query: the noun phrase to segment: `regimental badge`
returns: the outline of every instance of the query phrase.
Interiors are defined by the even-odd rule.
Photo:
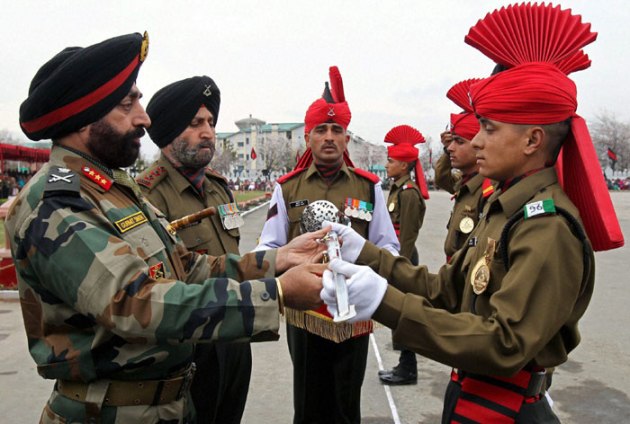
[[[165,273],[163,261],[149,267],[149,277],[155,280],[165,277]]]
[[[203,91],[203,95],[207,97],[210,97],[212,95],[211,86],[212,85],[207,85],[206,87],[205,85],[205,90]]]
[[[149,32],[145,31],[143,36],[143,40],[141,46],[139,57],[139,61],[142,62],[145,60],[148,54],[149,42],[149,38],[148,33]]]
[[[394,202],[391,202],[388,207],[389,212],[393,212],[395,208],[395,206]]]
[[[474,222],[472,218],[468,217],[463,217],[459,224],[459,228],[461,232],[465,234],[469,234],[474,228]]]
[[[331,117],[335,116],[335,112],[333,107],[330,107],[329,111],[328,111],[327,115]]]
[[[496,241],[488,237],[488,243],[483,256],[474,266],[471,273],[471,280],[470,280],[473,290],[476,295],[480,295],[486,290],[490,280],[490,267],[496,246]]]
[[[72,173],[71,174],[69,168],[64,168],[58,167],[56,172],[52,171],[49,175],[48,183],[52,183],[61,182],[65,183],[72,184],[72,178],[76,175]]]

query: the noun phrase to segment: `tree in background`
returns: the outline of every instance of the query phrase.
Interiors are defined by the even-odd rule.
[[[287,172],[295,165],[296,152],[293,148],[290,140],[283,136],[273,135],[269,136],[263,136],[257,143],[256,149],[258,165],[263,164],[256,168],[260,170],[267,170],[267,175],[274,173],[279,174]]]
[[[596,116],[595,121],[589,125],[590,132],[602,167],[610,166],[614,170],[624,170],[630,168],[630,124],[619,121],[612,113],[605,112]]]

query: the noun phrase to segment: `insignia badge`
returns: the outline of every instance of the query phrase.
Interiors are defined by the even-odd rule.
[[[165,276],[164,266],[163,262],[160,262],[156,264],[149,267],[149,277],[155,280],[166,277]]]
[[[459,228],[461,232],[465,234],[469,234],[474,228],[474,222],[472,218],[468,217],[463,217],[459,224]]]
[[[122,234],[144,223],[148,222],[147,218],[141,210],[137,212],[114,222],[115,225]]]
[[[389,212],[390,212],[394,211],[395,207],[395,206],[394,202],[391,202],[388,207]]]
[[[212,94],[211,87],[212,86],[209,85],[205,86],[205,90],[203,91],[203,95],[207,97],[211,96]]]
[[[100,186],[107,191],[110,189],[113,183],[111,179],[107,176],[103,175],[97,171],[86,166],[82,170],[84,175],[89,179]]]
[[[496,245],[496,241],[488,237],[488,243],[485,251],[483,257],[479,259],[472,269],[470,282],[474,293],[477,295],[481,295],[486,290],[490,280],[490,270],[489,266],[491,263],[494,253]]]
[[[335,112],[333,107],[330,107],[329,111],[328,111],[327,115],[331,117],[335,116]]]
[[[148,32],[146,30],[144,33],[140,51],[139,56],[139,61],[142,62],[145,60],[148,54],[149,40]]]
[[[72,184],[72,179],[75,175],[76,174],[61,175],[57,175],[59,174],[63,174],[68,172],[70,171],[65,168],[58,168],[58,173],[58,174],[54,173],[50,173],[48,181],[49,183],[62,182]]]

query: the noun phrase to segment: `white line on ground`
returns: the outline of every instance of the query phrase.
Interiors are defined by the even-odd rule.
[[[399,418],[396,406],[389,386],[387,385],[383,385],[391,412],[394,424],[401,424],[400,418]],[[374,334],[370,334],[370,340],[372,344],[377,362],[379,370],[384,370],[383,364],[377,344],[375,339]]]

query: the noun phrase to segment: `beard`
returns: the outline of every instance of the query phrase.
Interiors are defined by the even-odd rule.
[[[214,141],[202,141],[196,147],[191,147],[188,138],[178,138],[173,141],[171,147],[171,154],[182,166],[197,169],[205,167],[210,163],[214,155],[216,147]],[[202,148],[208,148],[208,151],[201,151]]]
[[[133,165],[139,156],[140,147],[133,141],[144,136],[145,132],[144,127],[138,127],[125,133],[120,133],[109,124],[101,119],[91,125],[89,140],[86,145],[94,157],[110,168],[124,168]]]

